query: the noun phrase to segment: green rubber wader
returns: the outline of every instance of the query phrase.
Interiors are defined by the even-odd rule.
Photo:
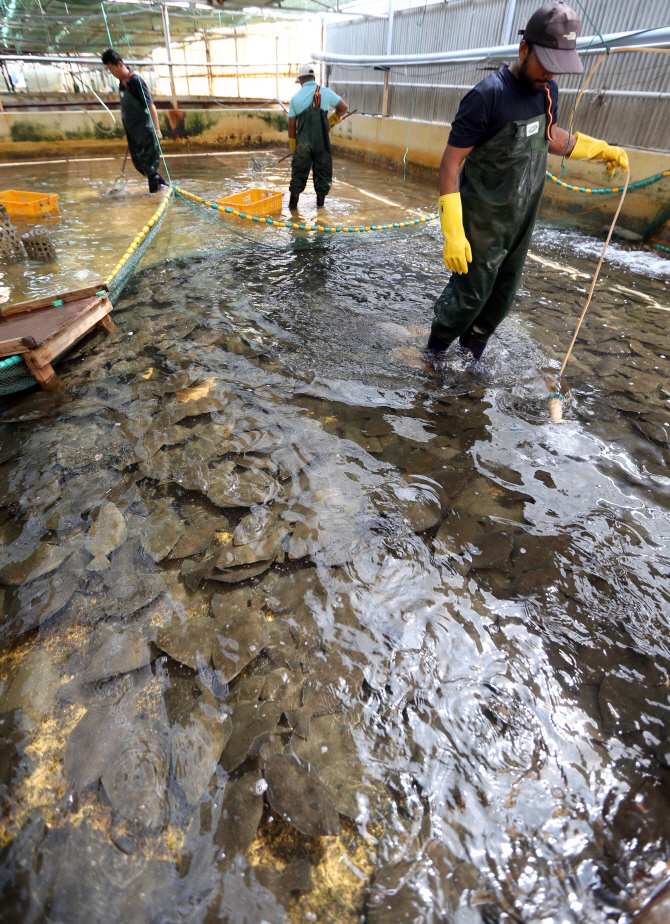
[[[297,116],[296,127],[296,135],[297,143],[292,162],[292,173],[289,188],[292,194],[301,194],[305,188],[312,169],[314,189],[318,195],[327,195],[331,189],[333,168],[329,132],[329,125],[326,112],[319,107],[311,106]]]
[[[546,114],[528,120],[508,123],[493,137],[470,153],[464,163],[461,180],[464,231],[473,251],[467,274],[453,274],[434,307],[432,333],[450,343],[460,336],[486,342],[509,312],[520,281],[543,192],[549,142],[546,136]]]
[[[133,164],[138,172],[150,179],[158,173],[159,163],[159,150],[154,131],[150,112],[131,94],[121,87],[120,92],[120,102],[121,116],[127,138],[130,153]]]

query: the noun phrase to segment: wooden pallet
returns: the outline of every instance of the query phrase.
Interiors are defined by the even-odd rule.
[[[0,310],[0,358],[21,353],[31,373],[45,390],[55,390],[61,384],[50,363],[97,326],[110,334],[117,329],[109,316],[113,306],[109,299],[108,285],[100,284],[82,289],[36,300],[15,304]]]

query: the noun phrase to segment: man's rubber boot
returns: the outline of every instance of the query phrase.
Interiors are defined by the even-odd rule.
[[[317,203],[317,208],[323,208],[325,204],[325,194],[321,195],[317,194],[316,205]]]
[[[295,211],[298,207],[299,194],[291,193],[289,203],[289,207],[288,205],[290,211]]]
[[[153,176],[148,178],[149,190],[150,194],[153,194],[157,192],[161,189],[165,189],[169,188],[169,185],[159,173],[158,173]]]
[[[428,342],[425,348],[425,352],[438,353],[442,353],[446,351],[450,345],[450,343],[444,340],[432,332],[431,333]]]
[[[487,341],[476,338],[471,335],[462,335],[459,339],[459,344],[462,350],[468,351],[477,361],[480,359],[487,345]]]

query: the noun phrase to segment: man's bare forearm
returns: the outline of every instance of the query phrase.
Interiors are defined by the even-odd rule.
[[[468,148],[459,148],[447,145],[444,152],[440,166],[439,175],[439,184],[440,196],[452,193],[458,192],[460,187],[460,168],[467,155],[472,151],[472,147]]]
[[[549,153],[560,156],[569,156],[575,145],[576,141],[576,137],[567,131],[555,125],[552,131],[552,136],[549,143]]]
[[[158,133],[160,133],[160,128],[158,116],[155,104],[150,104],[149,107],[150,114],[156,131]]]

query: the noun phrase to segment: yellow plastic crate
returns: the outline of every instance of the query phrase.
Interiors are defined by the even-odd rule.
[[[60,218],[61,214],[58,207],[58,194],[35,193],[27,191],[6,190],[0,192],[0,201],[5,207],[10,217],[27,220],[50,218]]]
[[[215,201],[217,205],[233,208],[251,215],[267,215],[282,210],[282,192],[252,188]]]

